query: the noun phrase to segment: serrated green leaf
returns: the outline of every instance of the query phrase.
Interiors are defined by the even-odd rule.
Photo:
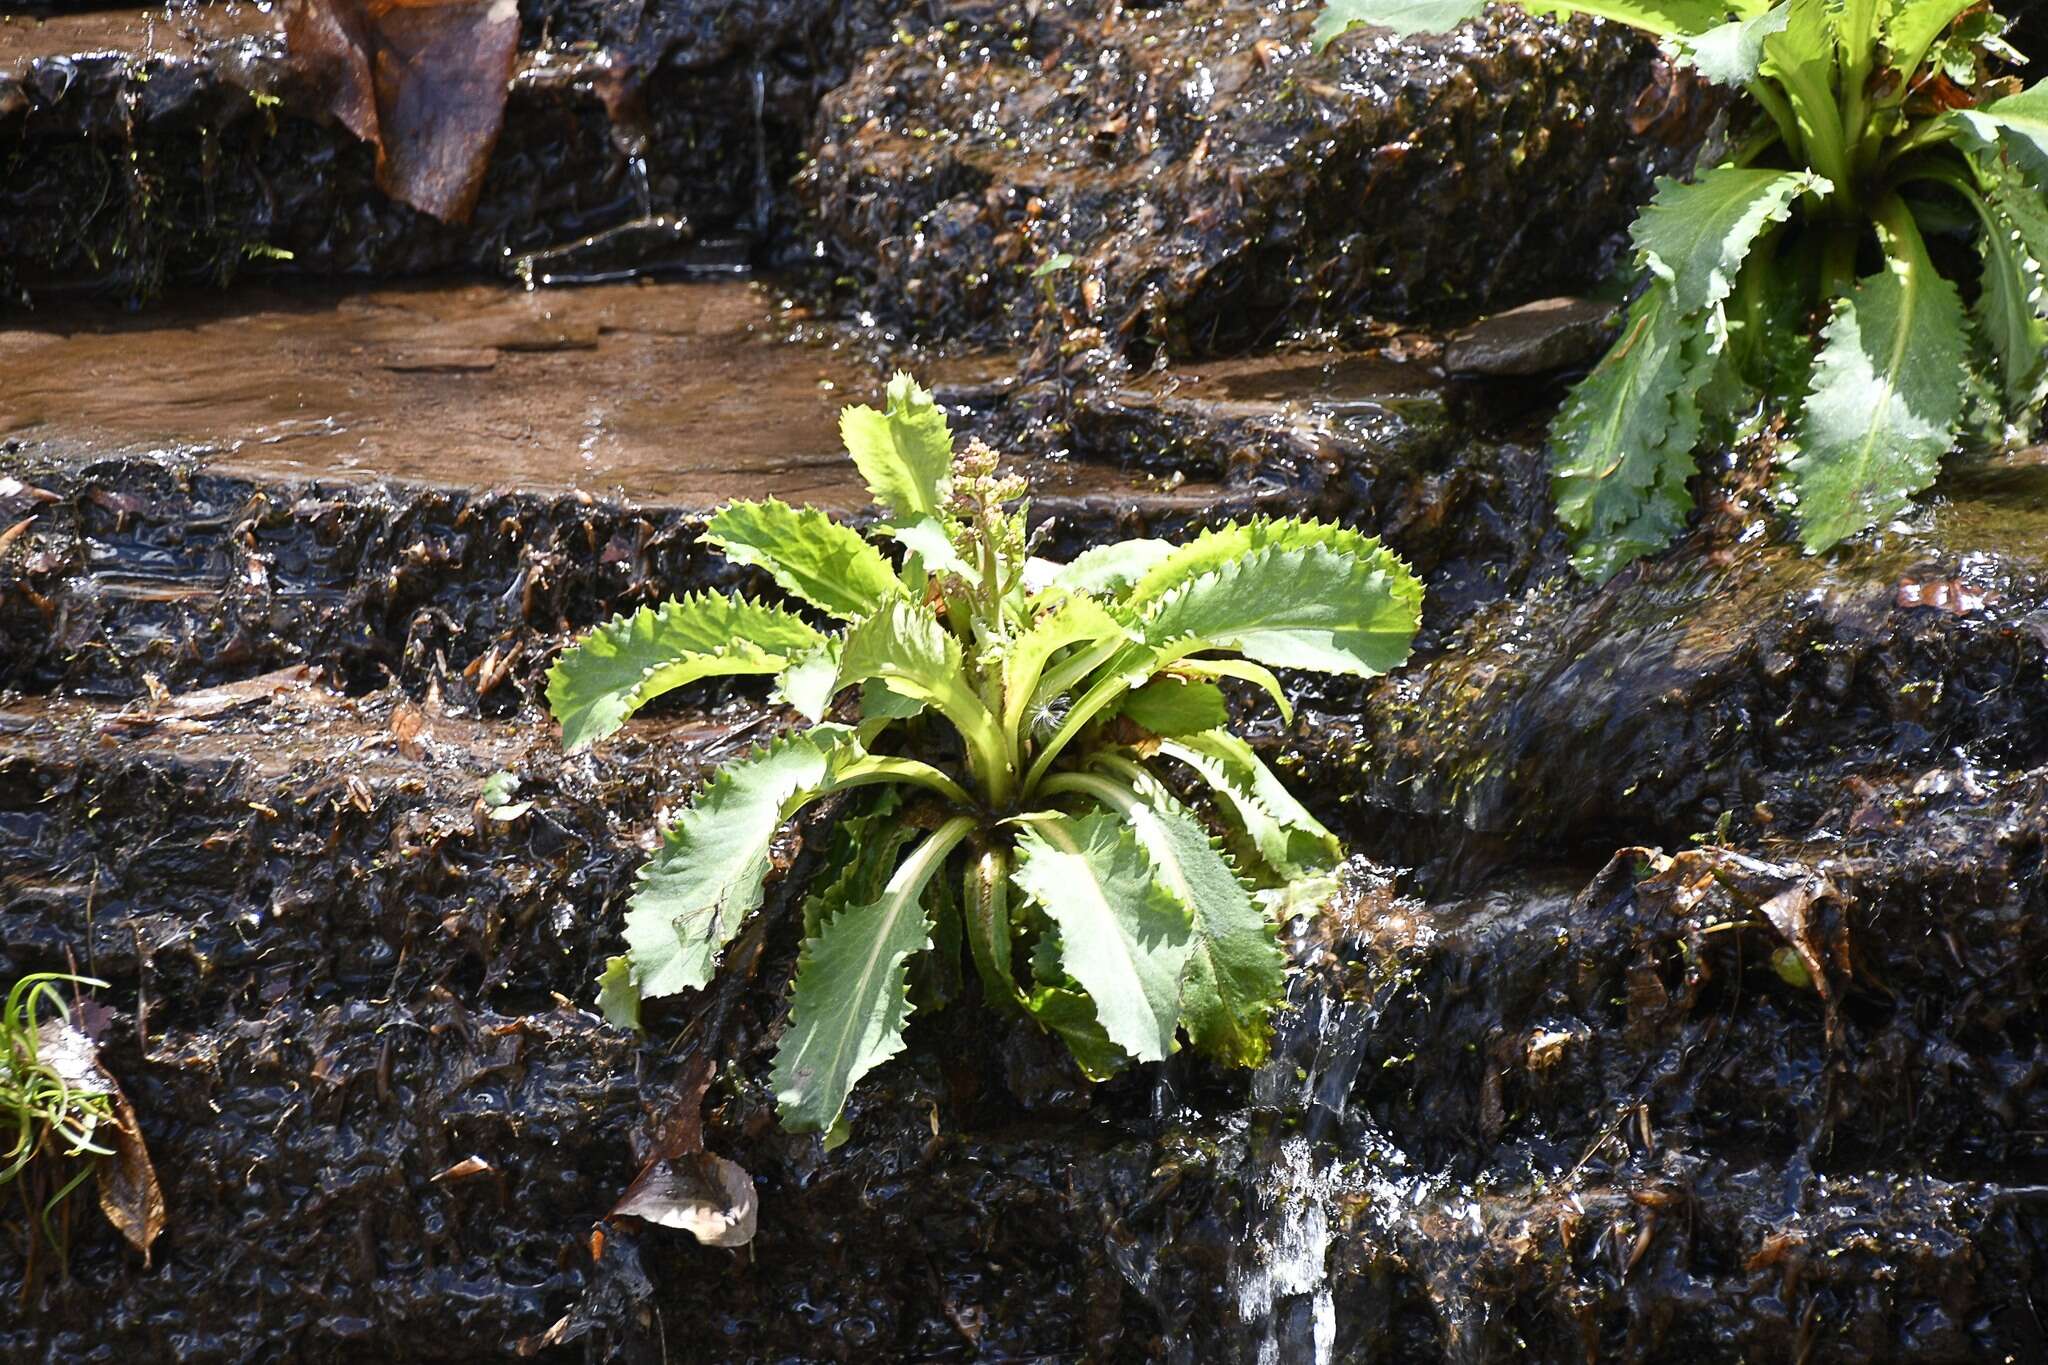
[[[1096,813],[1076,818],[1049,814],[1028,817],[1019,835],[1013,881],[1060,928],[1062,968],[1089,994],[1106,1037],[1139,1061],[1158,1061],[1176,1049],[1179,984],[1192,944],[1191,926],[1186,912],[1154,878],[1150,862],[1130,831],[1111,815]]]
[[[2013,226],[1992,208],[1972,198],[1983,219],[1977,242],[1983,267],[1974,313],[1978,332],[1991,352],[2006,412],[2017,415],[2039,401],[2045,354],[2048,350],[2048,329],[2040,317],[2041,281],[2038,266],[2023,249]]]
[[[1153,865],[1155,876],[1190,914],[1193,942],[1182,981],[1181,1019],[1197,1049],[1224,1065],[1255,1066],[1264,1061],[1270,1048],[1271,1012],[1283,996],[1285,959],[1271,921],[1260,910],[1201,822],[1141,765],[1106,755],[1102,765],[1122,782],[1083,778],[1076,782],[1127,821]]]
[[[1129,693],[1119,707],[1119,714],[1152,734],[1169,737],[1196,733],[1224,727],[1229,721],[1228,705],[1221,689],[1213,683],[1189,681],[1172,677],[1161,677]]]
[[[1983,198],[1989,207],[2017,234],[2021,248],[2037,265],[2048,269],[2048,198],[2016,171],[1994,162],[1980,165],[1985,185]]]
[[[1259,665],[1243,659],[1221,658],[1184,659],[1173,664],[1173,673],[1187,679],[1208,679],[1232,678],[1251,683],[1264,689],[1280,711],[1283,723],[1292,724],[1294,714],[1293,705],[1273,673]]]
[[[1524,7],[1532,14],[1567,21],[1579,15],[1586,15],[1618,23],[1659,38],[1678,38],[1699,35],[1721,24],[1732,8],[1741,8],[1721,0],[1566,0],[1562,3],[1548,4],[1534,0]]]
[[[1965,349],[1961,304],[1954,286],[1937,275],[1902,205],[1889,218],[1886,268],[1860,281],[1823,330],[1812,382],[1798,425],[1800,452],[1788,465],[1797,493],[1801,537],[1810,552],[1819,552],[1895,513],[1933,481],[1962,414]]]
[[[1551,427],[1554,490],[1559,519],[1574,536],[1574,564],[1589,580],[1602,581],[1630,560],[1666,546],[1683,526],[1692,501],[1684,484],[1695,468],[1692,450],[1699,437],[1697,394],[1712,368],[1687,349],[1688,338],[1699,338],[1703,347],[1706,329],[1685,323],[1674,306],[1670,283],[1658,277],[1632,305],[1620,337],[1595,369],[1572,390]]]
[[[1077,646],[1092,645],[1128,639],[1127,628],[1095,601],[1084,595],[1068,595],[1037,615],[1030,627],[1010,642],[1002,662],[1004,705],[1002,723],[1007,733],[1015,733],[1021,726],[1049,662],[1062,651]]]
[[[1157,539],[1133,539],[1089,549],[1062,567],[1051,581],[1049,588],[1113,598],[1125,591],[1152,567],[1175,550],[1173,543]]]
[[[1388,29],[1402,36],[1446,33],[1484,13],[1486,0],[1329,0],[1317,16],[1311,36],[1318,51],[1350,28],[1358,26]]]
[[[884,600],[904,594],[904,589],[884,556],[858,533],[813,508],[796,509],[776,499],[732,502],[711,517],[703,537],[736,562],[764,568],[784,590],[843,620],[871,614]]]
[[[573,751],[616,731],[633,712],[655,697],[692,681],[716,675],[777,674],[796,656],[818,647],[823,637],[815,628],[791,612],[731,596],[696,594],[614,618],[565,651],[550,670],[547,693],[551,711],[562,727],[564,748]]]
[[[1827,181],[1810,173],[1748,169],[1725,165],[1706,171],[1690,184],[1660,177],[1653,200],[1631,227],[1633,241],[1646,266],[1671,287],[1671,305],[1680,315],[1692,315],[1723,302],[1733,290],[1739,269],[1757,239],[1768,225],[1788,219],[1793,201],[1804,193],[1823,199],[1831,189]]]
[[[863,804],[837,819],[827,843],[826,860],[802,906],[803,938],[815,938],[822,927],[847,907],[876,900],[900,860],[902,849],[919,831],[901,818],[902,795],[899,787],[881,787]]]
[[[944,505],[952,454],[952,438],[944,415],[927,393],[907,374],[897,373],[888,386],[884,411],[860,404],[841,411],[841,436],[876,503],[907,523],[939,516]]]
[[[1981,0],[1904,0],[1892,8],[1884,23],[1882,35],[1891,67],[1902,75],[1912,75],[1935,41],[1960,14],[1976,5]]]
[[[836,726],[821,726],[776,741],[747,759],[726,766],[666,832],[658,853],[643,868],[624,923],[636,980],[644,996],[659,997],[706,985],[714,973],[719,952],[761,903],[772,841],[784,821],[805,801],[827,791],[833,762],[856,748],[852,730]]]
[[[1167,592],[1144,609],[1139,622],[1149,643],[1188,655],[1203,649],[1229,648],[1267,666],[1300,668],[1347,676],[1372,677],[1399,666],[1408,656],[1420,619],[1421,585],[1403,562],[1374,543],[1365,553],[1341,553],[1318,543],[1301,548],[1260,548]]]
[[[640,1011],[641,995],[635,979],[630,955],[619,955],[608,958],[604,970],[597,979],[599,990],[598,1002],[601,1013],[614,1027],[641,1032]]]
[[[905,967],[910,956],[929,947],[931,928],[921,902],[927,881],[940,870],[949,854],[975,827],[973,818],[959,815],[935,830],[901,865],[875,901],[842,911],[804,945],[798,967],[788,1028],[778,1047],[770,1077],[784,1127],[793,1132],[830,1132],[839,1122],[845,1099],[860,1078],[903,1048],[902,1033],[911,1011]]]
[[[1086,1078],[1098,1083],[1108,1080],[1130,1063],[1130,1056],[1110,1040],[1096,1016],[1093,1002],[1081,991],[1063,986],[1039,986],[1024,997],[1024,1006],[1040,1024],[1060,1038],[1067,1046]]]
[[[1246,833],[1259,857],[1283,879],[1310,876],[1335,866],[1342,856],[1337,838],[1307,811],[1245,741],[1223,729],[1167,741],[1159,752],[1189,766],[1215,791]]]
[[[906,526],[892,529],[890,534],[909,551],[919,556],[927,573],[950,572],[971,584],[980,585],[981,572],[963,558],[955,545],[951,531],[939,519],[926,517]]]
[[[1306,519],[1258,517],[1206,530],[1153,563],[1130,588],[1121,606],[1128,611],[1139,612],[1196,578],[1234,564],[1254,552],[1267,549],[1304,549],[1314,545],[1366,560],[1395,559],[1376,538],[1337,524]]]
[[[1756,79],[1759,73],[1764,39],[1771,34],[1783,31],[1789,14],[1788,5],[1779,4],[1754,17],[1737,19],[1710,29],[1680,44],[1681,55],[1704,79],[1717,84],[1738,88]]]

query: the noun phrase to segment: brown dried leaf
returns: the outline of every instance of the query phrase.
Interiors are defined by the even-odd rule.
[[[751,1176],[736,1163],[713,1154],[701,1152],[656,1160],[644,1168],[610,1215],[614,1217],[630,1215],[661,1226],[686,1230],[707,1246],[738,1247],[752,1240],[757,1226],[756,1193]]]
[[[287,47],[298,66],[324,88],[330,111],[355,134],[377,148],[377,183],[387,194],[446,222],[466,221],[473,209],[491,153],[501,129],[520,27],[516,0],[291,0],[284,19]]]
[[[163,1231],[167,1216],[161,1189],[135,1113],[114,1077],[99,1063],[97,1047],[91,1038],[62,1018],[46,1019],[38,1029],[37,1053],[40,1060],[57,1070],[67,1085],[80,1090],[104,1093],[109,1097],[115,1115],[112,1156],[101,1160],[98,1172],[99,1206],[108,1220],[149,1262],[152,1244]],[[95,1133],[95,1140],[107,1145],[102,1134]]]

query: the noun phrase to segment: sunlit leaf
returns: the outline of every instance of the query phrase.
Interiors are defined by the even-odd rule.
[[[550,671],[547,693],[552,713],[562,726],[564,747],[572,751],[615,732],[635,711],[658,695],[709,675],[778,674],[792,659],[819,646],[823,638],[815,628],[791,612],[731,596],[695,594],[615,618],[566,650]]]
[[[1300,877],[1328,870],[1338,862],[1341,850],[1336,837],[1307,811],[1245,741],[1223,729],[1200,735],[1183,737],[1162,743],[1161,753],[1189,766],[1208,783],[1235,817],[1263,861],[1282,877]]]
[[[1018,834],[1014,881],[1060,929],[1062,967],[1088,993],[1107,1039],[1140,1061],[1157,1061],[1175,1050],[1180,981],[1191,947],[1191,926],[1186,912],[1154,878],[1151,863],[1128,828],[1113,816],[1097,813],[1076,818],[1056,815],[1033,816]]]
[[[1935,273],[1915,230],[1890,235],[1886,268],[1860,281],[1826,326],[1798,429],[1800,452],[1787,467],[1797,489],[1801,538],[1811,552],[1825,549],[1895,513],[1932,482],[1962,415],[1965,350],[1961,304],[1955,287]]]
[[[1293,667],[1367,678],[1399,666],[1407,657],[1420,620],[1421,585],[1404,563],[1375,544],[1364,553],[1344,553],[1313,543],[1303,548],[1270,547],[1255,550],[1166,592],[1143,610],[1140,623],[1148,643],[1184,653],[1225,647],[1271,667]]]
[[[1284,958],[1271,920],[1260,909],[1197,817],[1141,766],[1109,758],[1103,766],[1123,782],[1105,784],[1096,795],[1126,820],[1152,863],[1156,880],[1180,901],[1191,917],[1193,941],[1182,982],[1181,1019],[1196,1048],[1225,1065],[1256,1066],[1266,1058],[1270,1043],[1270,1014],[1284,991]]]
[[[793,1132],[827,1132],[837,1125],[847,1096],[862,1076],[901,1050],[904,1026],[911,1012],[906,970],[908,958],[931,945],[931,928],[921,902],[926,884],[976,824],[970,816],[957,816],[936,830],[903,862],[876,900],[841,911],[804,944],[797,971],[789,1026],[777,1050],[771,1078],[784,1127]]]
[[[854,531],[813,508],[795,509],[779,500],[730,502],[710,519],[703,537],[737,563],[762,567],[786,591],[838,618],[849,619],[870,614],[885,600],[903,594],[904,589],[880,551]]]
[[[641,994],[635,981],[630,954],[607,958],[605,969],[597,979],[599,990],[598,1002],[601,1013],[615,1027],[636,1032],[641,1030],[640,1014]]]
[[[876,502],[905,523],[939,515],[944,503],[951,459],[952,440],[946,419],[929,394],[906,374],[898,373],[888,385],[885,410],[878,411],[865,405],[847,407],[841,414],[841,438]]]
[[[1318,15],[1313,30],[1313,42],[1320,49],[1353,26],[1384,28],[1402,36],[1445,33],[1483,14],[1486,0],[1329,0]]]
[[[1061,598],[1055,605],[1040,613],[1029,628],[1011,642],[1003,658],[1002,671],[1005,702],[1002,723],[1007,730],[1015,731],[1021,724],[1046,667],[1056,654],[1073,647],[1127,639],[1127,628],[1092,599],[1081,594]]]
[[[1051,581],[1051,588],[1110,597],[1121,594],[1155,564],[1172,553],[1176,547],[1170,542],[1156,539],[1133,539],[1092,548],[1060,568]]]
[[[1752,18],[1741,18],[1717,26],[1679,44],[1683,56],[1705,80],[1730,87],[1741,87],[1757,78],[1763,53],[1763,40],[1771,34],[1784,31],[1789,12],[1787,4],[1779,4]]]

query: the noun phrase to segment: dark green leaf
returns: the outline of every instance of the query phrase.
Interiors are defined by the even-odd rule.
[[[1225,727],[1229,720],[1228,706],[1221,689],[1212,683],[1187,681],[1171,677],[1161,677],[1131,692],[1123,701],[1119,713],[1151,734],[1170,737],[1195,733]]]
[[[1831,191],[1828,182],[1809,173],[1750,169],[1723,165],[1707,171],[1691,184],[1660,178],[1653,201],[1635,221],[1631,236],[1647,267],[1671,287],[1671,305],[1679,315],[1692,316],[1723,302],[1734,289],[1738,271],[1756,240],[1768,225],[1788,219],[1793,201],[1804,193],[1823,199]]]

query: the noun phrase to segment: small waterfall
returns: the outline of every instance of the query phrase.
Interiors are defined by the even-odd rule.
[[[1337,1190],[1333,1164],[1319,1158],[1308,1138],[1297,1134],[1282,1139],[1275,1163],[1266,1174],[1256,1217],[1260,1231],[1247,1247],[1261,1258],[1254,1264],[1237,1266],[1231,1279],[1240,1320],[1258,1331],[1256,1365],[1328,1365],[1333,1360],[1336,1337],[1336,1307],[1325,1261],[1330,1247],[1330,1213]]]
[[[754,203],[751,226],[756,236],[765,238],[771,228],[775,202],[775,185],[770,169],[769,142],[765,116],[766,92],[766,69],[757,63],[751,70],[751,96],[755,150]]]

